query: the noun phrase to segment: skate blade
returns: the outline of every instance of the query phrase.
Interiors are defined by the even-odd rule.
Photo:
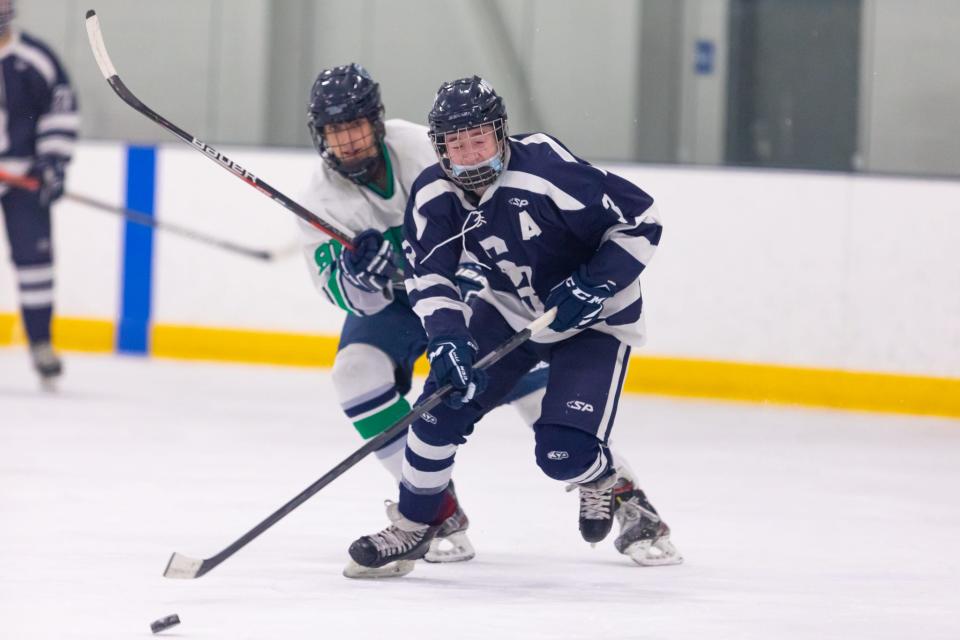
[[[625,549],[622,553],[632,559],[636,564],[647,567],[675,565],[683,563],[683,558],[669,539],[662,538],[653,543],[649,540],[636,542]]]
[[[436,538],[432,540],[428,551],[424,557],[425,561],[432,563],[443,563],[464,562],[473,559],[476,553],[465,532],[458,532],[444,538]]]
[[[414,569],[415,560],[400,560],[377,568],[361,566],[351,559],[343,571],[343,576],[352,579],[372,579],[395,578],[403,577],[408,574]]]
[[[57,393],[59,390],[59,381],[57,377],[40,377],[40,387],[43,392],[48,393]]]

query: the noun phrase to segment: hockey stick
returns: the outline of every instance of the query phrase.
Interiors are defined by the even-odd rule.
[[[203,243],[259,260],[270,261],[278,257],[269,251],[245,247],[226,240],[216,238],[167,222],[162,222],[145,213],[116,206],[87,196],[66,192],[63,198],[94,208],[119,215],[124,218],[138,224],[169,232]],[[39,187],[38,181],[34,178],[13,175],[0,171],[0,183],[35,192]]]
[[[255,175],[218,151],[212,146],[201,141],[161,116],[143,103],[130,91],[119,77],[107,53],[98,18],[94,10],[87,10],[85,21],[89,42],[100,71],[116,94],[131,107],[152,120],[250,185],[319,230],[335,239],[348,249],[354,249],[352,235],[326,222]]]
[[[176,552],[172,554],[163,574],[166,578],[193,579],[206,574],[245,546],[371,453],[377,450],[411,424],[423,413],[435,407],[453,388],[448,383],[435,391],[385,431],[370,440],[308,487],[230,545],[215,555],[205,559],[194,559]],[[551,309],[501,344],[477,362],[477,368],[485,369],[497,362],[550,324],[556,315],[556,309]]]

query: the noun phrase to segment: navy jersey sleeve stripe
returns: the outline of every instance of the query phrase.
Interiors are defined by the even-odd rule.
[[[455,272],[460,261],[461,241],[450,241],[461,231],[458,213],[461,195],[443,176],[438,164],[423,171],[415,182],[406,211],[404,229],[404,251],[410,276],[405,282],[413,310],[420,318],[428,337],[465,335],[471,315],[470,307],[462,300],[455,284]]]
[[[611,282],[616,290],[621,290],[633,283],[651,260],[659,243],[662,232],[662,227],[652,198],[633,183],[608,172],[604,177],[598,197],[584,213],[568,218],[572,225],[585,237],[597,238],[598,246],[595,254],[586,264],[588,276],[595,282]]]
[[[42,135],[53,132],[72,133],[76,134],[80,125],[80,121],[79,114],[75,111],[69,112],[48,112],[41,115],[37,121],[37,131],[38,135]]]

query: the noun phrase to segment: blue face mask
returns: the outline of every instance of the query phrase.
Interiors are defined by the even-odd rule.
[[[488,168],[492,169],[495,173],[499,174],[503,168],[502,155],[498,153],[492,158],[486,161],[473,165],[459,165],[451,163],[451,170],[456,177],[461,177],[470,171],[476,171]]]

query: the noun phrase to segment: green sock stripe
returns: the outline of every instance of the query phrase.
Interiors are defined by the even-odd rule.
[[[369,439],[383,432],[410,411],[410,406],[405,398],[400,397],[397,401],[378,412],[365,418],[354,422],[354,426],[364,439]]]

